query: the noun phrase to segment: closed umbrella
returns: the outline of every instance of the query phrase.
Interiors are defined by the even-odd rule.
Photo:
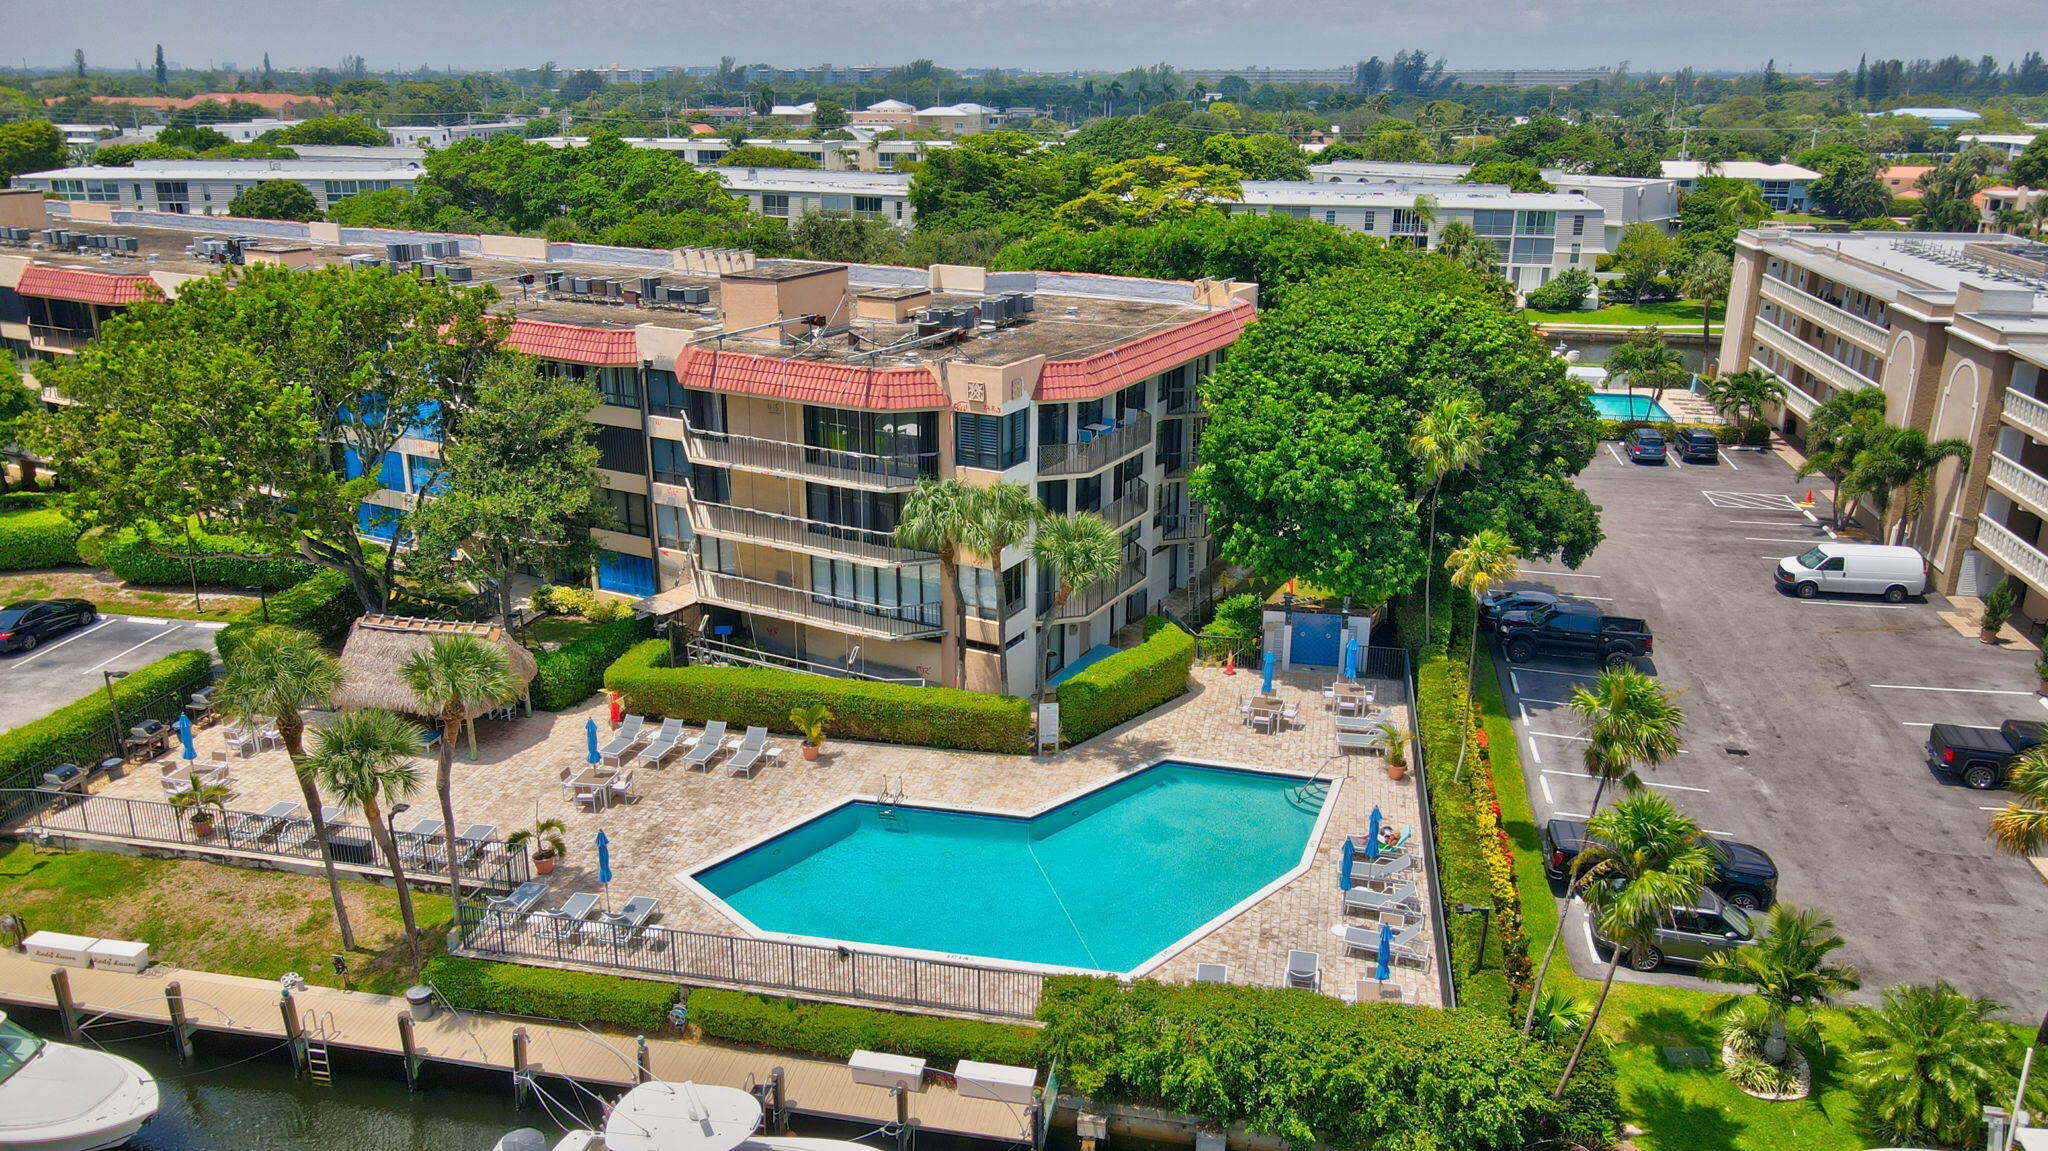
[[[1342,845],[1339,880],[1340,891],[1348,891],[1354,886],[1353,879],[1353,864],[1356,850],[1351,839],[1346,837]]]
[[[1372,810],[1369,817],[1368,832],[1364,851],[1366,856],[1369,860],[1377,859],[1380,853],[1380,826],[1383,818],[1380,808],[1376,805]]]
[[[609,911],[608,894],[608,884],[612,881],[612,876],[609,841],[605,832],[601,829],[597,833],[595,842],[597,852],[599,880],[604,889],[606,911]]]
[[[1377,959],[1374,978],[1382,983],[1391,975],[1393,929],[1391,923],[1381,922],[1377,951]]]
[[[1263,663],[1264,674],[1263,678],[1262,693],[1269,695],[1274,691],[1273,682],[1277,659],[1275,652],[1264,652]]]
[[[1344,654],[1343,677],[1348,680],[1358,677],[1358,666],[1359,646],[1355,637],[1347,638]]]
[[[194,744],[191,722],[189,716],[185,714],[179,714],[176,723],[177,732],[181,746],[181,758],[188,760],[196,760],[196,748]]]
[[[594,719],[586,720],[587,763],[596,764],[600,762],[597,726]]]

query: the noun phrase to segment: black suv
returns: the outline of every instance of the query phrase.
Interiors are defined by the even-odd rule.
[[[43,601],[19,601],[0,609],[0,652],[24,652],[32,650],[40,643],[70,630],[92,624],[97,618],[95,605],[81,598]]]
[[[1713,432],[1705,429],[1692,428],[1676,431],[1671,440],[1671,450],[1683,464],[1719,464],[1719,440]]]
[[[1666,462],[1666,442],[1660,429],[1647,427],[1637,427],[1629,430],[1624,439],[1624,448],[1630,461],[1662,463]]]
[[[1744,911],[1762,911],[1774,903],[1778,871],[1772,858],[1760,848],[1738,841],[1702,836],[1701,843],[1715,856],[1718,875],[1707,887],[1730,904]],[[1573,865],[1585,842],[1586,822],[1578,819],[1554,818],[1543,827],[1544,864],[1548,875],[1560,881],[1567,880]]]

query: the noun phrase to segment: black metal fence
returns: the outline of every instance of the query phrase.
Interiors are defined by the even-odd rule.
[[[850,948],[803,944],[651,926],[616,932],[594,922],[564,931],[546,917],[492,913],[480,904],[465,902],[459,914],[462,945],[473,953],[540,962],[587,965],[684,981],[695,980],[1005,1017],[1031,1018],[1037,1009],[1044,977],[1038,973],[958,962],[871,953]]]
[[[184,709],[191,693],[180,689],[158,694],[140,702],[124,698],[117,718],[110,716],[107,725],[91,730],[35,761],[10,770],[0,769],[0,827],[24,817],[33,810],[44,774],[64,764],[72,764],[89,773],[103,760],[122,757],[126,753],[122,742],[127,736],[129,727],[151,720],[170,725]]]
[[[82,833],[136,842],[249,853],[271,857],[318,861],[320,856],[311,820],[302,814],[283,816],[236,810],[217,813],[205,835],[194,826],[191,810],[165,802],[33,788],[26,798],[15,792],[0,792],[0,800],[35,813],[32,820],[15,829],[17,835]],[[499,840],[457,841],[454,858],[467,884],[506,891],[531,878],[529,858],[524,851],[510,850]],[[331,821],[326,826],[330,850],[336,863],[365,869],[390,870],[389,860],[366,825]],[[445,838],[397,832],[393,837],[409,880],[446,882],[449,854]]]

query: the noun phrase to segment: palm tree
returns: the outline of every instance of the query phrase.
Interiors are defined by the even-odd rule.
[[[421,746],[422,729],[391,712],[373,709],[346,711],[316,733],[314,749],[307,766],[336,797],[361,811],[372,836],[392,870],[402,918],[415,969],[420,963],[417,920],[402,862],[383,813],[385,804],[402,802],[418,791],[421,773],[412,759]]]
[[[452,769],[453,743],[460,737],[465,720],[472,715],[510,701],[517,692],[505,650],[474,635],[433,635],[428,651],[413,653],[398,670],[422,708],[440,719],[441,733],[436,746],[438,757],[436,784],[445,831],[452,838],[457,827],[452,800]],[[448,854],[450,898],[459,909],[461,901],[459,870],[452,850]],[[470,749],[473,759],[476,753],[473,730]]]
[[[1612,351],[1603,365],[1610,375],[1619,373],[1624,377],[1630,396],[1638,382],[1653,390],[1653,398],[1660,398],[1665,387],[1674,386],[1688,376],[1681,353],[1666,344],[1663,333],[1654,326],[1646,326],[1630,333],[1624,342]]]
[[[1106,104],[1106,115],[1114,116],[1115,103],[1122,98],[1124,93],[1124,87],[1120,80],[1113,80],[1105,90]]]
[[[1842,492],[1870,504],[1879,516],[1880,534],[1890,543],[1897,543],[1907,524],[1916,519],[1927,497],[1935,469],[1945,460],[1954,459],[1967,468],[1972,449],[1968,441],[1958,438],[1931,440],[1923,430],[1915,428],[1893,428],[1878,436],[1856,454],[1840,484]],[[1906,494],[1898,521],[1892,522],[1890,512],[1902,488]]]
[[[340,665],[309,632],[282,626],[265,626],[250,634],[228,662],[218,696],[222,711],[246,722],[262,717],[274,719],[311,820],[343,949],[355,946],[332,855],[319,784],[306,759],[303,708],[328,704],[344,680]]]
[[[2048,854],[2048,744],[2038,744],[2025,751],[2009,770],[2007,786],[2017,797],[1991,818],[1990,832],[1993,843],[2001,850],[2025,858]]]
[[[1768,1015],[1769,1025],[1763,1056],[1771,1064],[1782,1065],[1788,1056],[1788,1024],[1795,1012],[1810,1026],[1812,1011],[1832,1005],[1842,993],[1860,988],[1860,978],[1853,967],[1829,962],[1828,955],[1846,944],[1828,916],[1782,903],[1773,907],[1757,944],[1709,956],[1698,972],[1706,980],[1749,987]],[[1807,1025],[1801,1030],[1817,1036],[1817,1030]]]
[[[894,535],[898,547],[935,553],[939,562],[941,602],[951,602],[953,621],[948,637],[952,649],[948,659],[949,686],[965,688],[965,605],[958,588],[960,555],[975,530],[973,508],[976,499],[975,490],[957,479],[923,479],[905,499]]]
[[[1485,279],[1494,279],[1497,275],[1495,269],[1502,259],[1501,251],[1492,240],[1481,237],[1471,225],[1461,221],[1454,220],[1445,224],[1438,236],[1434,251]]]
[[[1772,209],[1755,183],[1744,181],[1730,187],[1729,191],[1720,201],[1716,208],[1720,224],[1743,228],[1752,227],[1773,215]]]
[[[1687,265],[1681,280],[1680,291],[1683,296],[1700,300],[1702,309],[1702,340],[1710,337],[1710,315],[1714,306],[1725,304],[1729,296],[1732,276],[1732,264],[1728,256],[1717,251],[1707,251],[1696,257]]]
[[[1931,985],[1903,985],[1885,989],[1880,1009],[1858,1015],[1861,1032],[1849,1057],[1851,1084],[1861,1099],[1864,1116],[1891,1143],[1901,1146],[1926,1142],[1959,1147],[1974,1143],[1981,1128],[1981,1107],[2002,1100],[2009,1038],[2000,1025],[1988,1017],[1999,1005],[1965,995],[1944,981]]]
[[[1054,572],[1058,582],[1053,604],[1044,611],[1039,648],[1037,679],[1040,696],[1044,694],[1046,644],[1059,609],[1068,603],[1073,593],[1086,587],[1116,579],[1124,567],[1125,542],[1121,534],[1097,514],[1084,512],[1047,517],[1040,525],[1031,545],[1032,557],[1041,568]]]
[[[1028,486],[1012,481],[999,481],[987,487],[975,489],[964,544],[989,562],[995,573],[998,599],[1001,595],[1003,551],[1027,539],[1045,510]],[[1008,692],[1007,661],[1002,604],[997,603],[997,689],[1000,694]],[[961,648],[964,663],[964,643]]]
[[[1644,792],[1629,796],[1589,819],[1583,856],[1589,856],[1581,874],[1582,893],[1601,934],[1611,943],[1611,953],[1598,998],[1552,1097],[1561,1100],[1601,1015],[1622,956],[1651,947],[1656,931],[1673,909],[1693,901],[1716,872],[1713,857],[1701,843],[1699,827],[1659,794]]]
[[[1524,1031],[1547,1043],[1558,1043],[1578,1033],[1590,1021],[1590,1007],[1582,1000],[1560,989],[1547,988],[1531,997],[1529,1020]]]
[[[1760,370],[1751,369],[1720,375],[1710,382],[1706,395],[1716,412],[1740,425],[1751,426],[1762,422],[1764,409],[1784,402],[1785,386],[1768,373]]]
[[[1436,541],[1436,520],[1442,483],[1449,474],[1475,466],[1484,453],[1486,429],[1479,404],[1469,397],[1457,396],[1438,399],[1418,420],[1415,431],[1408,438],[1408,448],[1419,464],[1421,481],[1430,488],[1429,559],[1425,566],[1425,641],[1429,641],[1434,620],[1430,611]]]
[[[1519,548],[1505,532],[1495,528],[1488,528],[1465,538],[1461,546],[1450,553],[1445,564],[1454,585],[1467,591],[1476,601],[1482,599],[1493,586],[1511,577],[1517,570],[1521,556]],[[1468,651],[1468,681],[1466,685],[1466,701],[1474,694],[1473,680],[1476,675],[1476,654],[1478,627],[1474,623]],[[1463,722],[1461,726],[1461,748],[1453,780],[1460,779],[1469,742],[1471,722]]]
[[[1835,522],[1839,525],[1843,514],[1842,481],[1861,449],[1888,431],[1884,421],[1885,395],[1881,388],[1868,388],[1836,394],[1820,404],[1809,421],[1806,436],[1808,455],[1797,471],[1802,478],[1817,474],[1829,475],[1835,484],[1832,500]]]

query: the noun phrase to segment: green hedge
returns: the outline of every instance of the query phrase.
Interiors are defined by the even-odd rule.
[[[1138,645],[1097,662],[1062,682],[1057,689],[1062,740],[1070,745],[1092,737],[1178,697],[1186,691],[1195,652],[1195,638],[1163,616],[1150,616],[1144,621],[1145,640]]]
[[[689,1020],[708,1037],[841,1060],[860,1049],[956,1061],[964,1059],[1027,1067],[1039,1065],[1042,1031],[1033,1027],[908,1014],[841,1005],[814,1003],[727,990],[697,989],[688,998]]]
[[[330,569],[323,569],[300,584],[270,598],[268,605],[268,620],[273,624],[294,627],[309,631],[330,645],[343,637],[349,626],[364,610],[345,575]],[[231,660],[247,633],[266,625],[261,605],[236,616],[216,637],[216,646],[225,662]]]
[[[605,672],[603,685],[622,694],[627,712],[698,723],[720,719],[735,727],[761,725],[780,732],[795,733],[789,714],[802,704],[824,704],[835,716],[827,727],[828,740],[833,737],[967,750],[1022,754],[1030,751],[1032,731],[1029,703],[1021,697],[833,678],[777,669],[709,667],[668,668],[666,640],[649,640],[634,646]]]
[[[1494,1151],[1542,1146],[1609,1146],[1621,1126],[1612,1065],[1598,1044],[1590,1049],[1562,1102],[1550,1098],[1569,1050],[1528,1039],[1504,1019],[1482,1011],[1376,1004],[1354,1006],[1320,993],[1245,986],[1059,976],[1048,978],[1041,1004],[1047,1056],[1057,1058],[1065,1087],[1098,1102],[1124,1102],[1199,1115],[1219,1128],[1242,1122],[1251,1132],[1281,1137],[1301,1148],[1320,1142],[1336,1148],[1447,1148]]]
[[[1724,445],[1747,444],[1751,446],[1764,446],[1768,444],[1770,432],[1767,425],[1755,424],[1745,427],[1733,424],[1716,424],[1692,422],[1676,423],[1670,421],[1616,420],[1599,420],[1601,440],[1621,440],[1632,429],[1640,427],[1654,427],[1667,432],[1696,429],[1709,431],[1715,435],[1718,442]]]
[[[110,533],[97,543],[101,566],[128,582],[149,585],[189,584],[195,573],[200,583],[246,587],[287,588],[302,583],[321,569],[305,561],[281,557],[253,559],[230,553],[259,550],[255,545],[237,536],[195,532],[191,540],[192,560],[184,558],[185,541],[173,540],[163,544],[144,539],[134,528]]]
[[[15,493],[4,503],[0,503],[0,571],[20,571],[55,567],[79,563],[77,541],[81,530],[55,508],[47,505],[47,497],[39,493]]]
[[[555,651],[536,653],[537,672],[531,686],[533,705],[544,710],[561,710],[573,707],[590,697],[603,687],[607,669],[637,643],[647,637],[651,630],[651,619],[629,618],[602,625]]]
[[[453,1008],[621,1026],[643,1033],[665,1029],[669,1012],[682,993],[679,984],[442,955],[429,959],[422,976]]]
[[[112,727],[108,694],[95,683],[94,691],[49,715],[0,734],[0,788],[35,786],[40,773],[56,762],[69,761],[87,765],[112,752],[108,735]],[[113,695],[123,725],[132,726],[148,719],[170,722],[180,713],[189,695],[210,680],[212,656],[204,651],[173,652],[113,682]]]

